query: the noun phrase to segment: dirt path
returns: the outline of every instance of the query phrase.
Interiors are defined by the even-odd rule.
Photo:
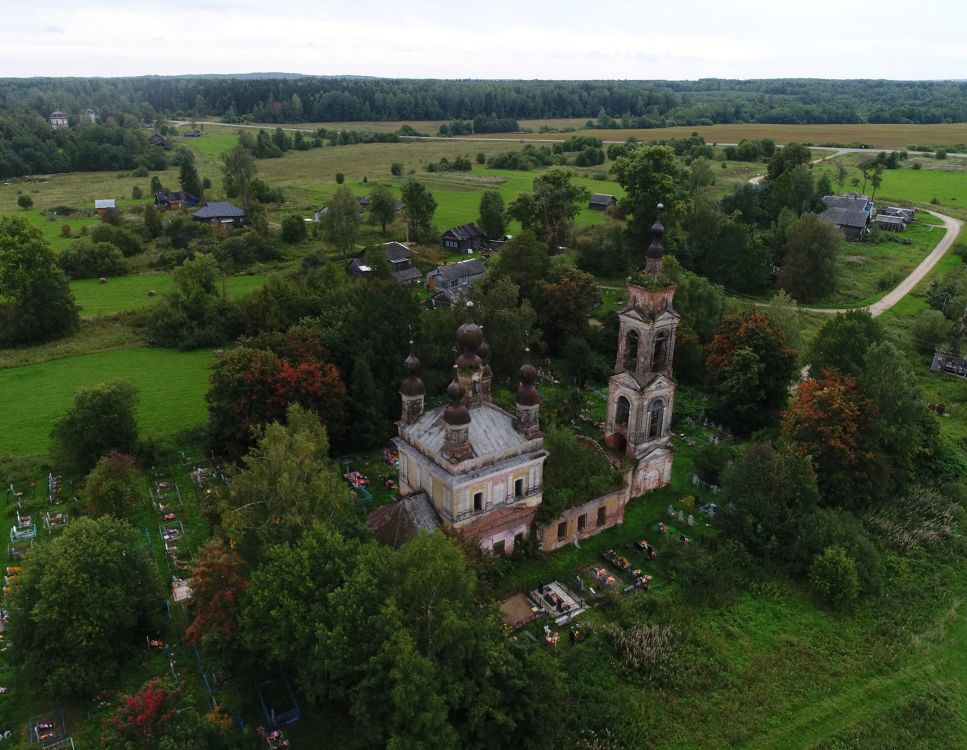
[[[946,231],[931,253],[918,264],[914,270],[893,289],[876,302],[866,307],[873,317],[877,317],[893,307],[915,287],[936,265],[951,247],[961,232],[964,222],[940,213],[932,211],[926,212],[942,220]],[[817,308],[800,306],[800,310],[804,312],[813,312],[825,314],[835,314],[844,313],[853,308]]]

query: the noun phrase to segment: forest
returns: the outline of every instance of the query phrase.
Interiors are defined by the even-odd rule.
[[[943,123],[967,121],[967,83],[952,81],[830,80],[810,79],[658,81],[511,81],[304,77],[289,78],[175,77],[0,79],[0,109],[23,116],[46,117],[58,107],[74,118],[89,106],[96,109],[101,120],[111,115],[120,123],[124,114],[151,123],[161,116],[220,117],[229,122],[248,121],[277,123],[469,119],[482,115],[513,119],[596,117],[605,127],[610,120],[628,127],[655,127],[753,122],[790,124],[869,123]]]

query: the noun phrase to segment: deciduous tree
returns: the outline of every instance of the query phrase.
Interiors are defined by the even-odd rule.
[[[134,386],[124,381],[114,381],[77,390],[71,410],[57,421],[51,432],[51,453],[59,464],[76,471],[87,472],[104,456],[113,451],[132,453],[138,440],[136,413],[138,394]]]
[[[237,630],[240,608],[248,583],[243,574],[244,561],[235,551],[228,549],[222,540],[216,538],[210,541],[193,561],[190,583],[193,595],[190,606],[193,617],[186,631],[186,640],[193,645],[199,645],[207,640],[229,638]]]
[[[571,222],[576,214],[578,204],[588,200],[589,194],[585,188],[576,186],[571,183],[572,174],[569,170],[554,168],[534,179],[533,192],[520,195],[511,202],[507,210],[507,216],[519,220],[525,230],[530,230],[555,253],[557,248],[566,244]]]
[[[24,562],[23,570],[10,602],[10,621],[7,634],[13,646],[12,657],[31,682],[50,695],[83,697],[112,685],[123,665],[134,652],[147,626],[148,616],[161,602],[157,584],[157,573],[139,539],[139,533],[125,522],[107,515],[98,519],[78,518],[47,544],[39,545]]]
[[[433,215],[437,207],[436,201],[426,187],[411,177],[406,181],[401,189],[401,198],[408,227],[409,238],[418,242],[428,236],[432,223]]]
[[[57,266],[55,255],[38,230],[28,224],[24,218],[12,217],[0,217],[0,345],[5,346],[40,342],[72,334],[79,325],[78,310],[64,274]]]
[[[815,214],[806,213],[788,226],[782,267],[779,277],[779,285],[799,301],[810,302],[831,294],[837,287],[837,257],[842,238],[834,225]]]
[[[387,225],[394,221],[396,214],[397,197],[389,188],[383,185],[375,185],[369,193],[369,204],[367,210],[369,223],[380,226],[381,232],[385,233]]]
[[[480,200],[478,224],[480,229],[487,238],[494,239],[500,239],[505,233],[504,202],[502,195],[498,191],[488,190],[483,193]]]
[[[223,174],[223,187],[229,197],[241,196],[246,211],[250,208],[251,184],[255,178],[257,171],[255,161],[250,151],[240,144],[238,144],[230,150],[222,154],[220,166]]]

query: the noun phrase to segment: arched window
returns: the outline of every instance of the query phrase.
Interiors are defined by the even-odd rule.
[[[636,370],[638,361],[640,340],[638,334],[635,330],[631,330],[626,334],[625,343],[625,347],[624,368],[630,370]]]
[[[655,335],[652,362],[652,370],[664,369],[667,349],[667,340],[668,336],[667,331],[660,331]]]
[[[630,410],[630,401],[625,396],[621,396],[617,399],[615,422],[617,426],[627,427],[629,422]]]
[[[658,438],[662,435],[664,415],[664,404],[661,399],[657,399],[649,405],[649,416],[648,439]]]

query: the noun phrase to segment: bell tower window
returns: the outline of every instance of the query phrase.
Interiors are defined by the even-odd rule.
[[[652,402],[649,408],[649,418],[648,439],[652,439],[661,437],[663,431],[664,411],[664,404],[660,399]]]
[[[624,396],[620,396],[617,400],[616,407],[615,422],[617,426],[627,427],[629,423],[630,413],[630,401]]]
[[[636,371],[638,364],[640,341],[637,331],[631,330],[626,334],[625,343],[625,360],[623,364],[625,370]]]
[[[664,369],[667,355],[667,340],[668,336],[667,331],[659,331],[655,337],[652,361],[652,370],[659,370]]]

